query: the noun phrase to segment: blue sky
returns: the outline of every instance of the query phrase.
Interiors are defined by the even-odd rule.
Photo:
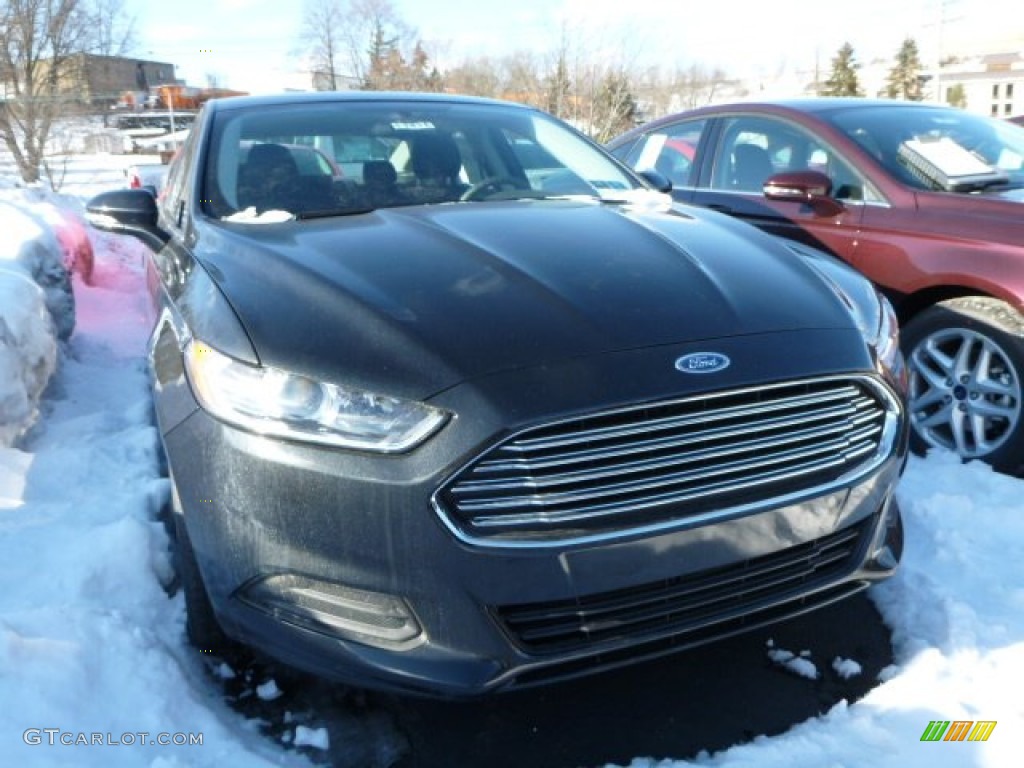
[[[945,6],[944,49],[996,38],[1008,49],[1024,49],[1024,17],[1019,10],[1019,0],[860,0],[855,4],[831,0],[681,0],[474,0],[393,0],[401,16],[419,32],[433,58],[448,65],[470,55],[502,55],[526,50],[540,57],[556,48],[564,24],[588,52],[633,63],[689,66],[693,62],[720,67],[739,76],[766,75],[783,68],[812,68],[816,59],[824,69],[842,43],[849,40],[862,63],[876,56],[891,56],[908,34],[916,39],[926,58],[933,56],[939,40],[939,9]],[[272,91],[296,83],[302,46],[299,41],[303,3],[277,0],[178,0],[172,3],[126,0],[125,9],[137,18],[140,56],[172,62],[190,85],[206,85],[207,74],[217,74],[220,84],[254,92]]]

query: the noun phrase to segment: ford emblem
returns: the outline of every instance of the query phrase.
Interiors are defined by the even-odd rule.
[[[722,354],[713,352],[701,352],[688,354],[679,358],[675,362],[675,368],[684,373],[698,374],[717,373],[727,368],[730,364],[730,358]]]

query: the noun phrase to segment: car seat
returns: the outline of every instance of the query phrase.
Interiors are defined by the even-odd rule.
[[[363,190],[369,204],[375,207],[383,207],[399,204],[405,200],[404,196],[397,187],[397,173],[393,165],[388,160],[371,160],[364,162],[362,170]]]
[[[458,147],[450,135],[435,132],[415,134],[410,143],[411,167],[416,179],[416,196],[423,202],[439,202],[447,200],[457,200],[466,187],[459,180],[462,162]]]
[[[260,212],[275,207],[280,202],[277,190],[299,177],[298,168],[288,149],[278,144],[268,143],[259,143],[252,146],[244,163],[239,170],[238,191],[238,201],[241,208],[255,207]]]
[[[763,148],[754,144],[744,143],[735,145],[732,152],[732,188],[737,190],[761,192],[765,181],[775,172],[768,152]]]

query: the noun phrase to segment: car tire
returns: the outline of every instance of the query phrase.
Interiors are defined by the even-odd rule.
[[[1022,377],[1024,373],[1024,317],[1007,303],[990,297],[968,296],[941,302],[923,311],[903,326],[902,344],[910,375],[908,405],[912,430],[911,447],[919,455],[931,448],[942,448],[956,452],[965,460],[980,459],[1000,471],[1017,474],[1024,464],[1024,418],[1022,402]]]
[[[172,489],[172,510],[176,543],[175,552],[175,562],[179,582],[184,595],[186,614],[186,634],[192,645],[201,653],[224,657],[233,649],[234,644],[225,634],[216,618],[201,575],[178,501],[176,489]]]

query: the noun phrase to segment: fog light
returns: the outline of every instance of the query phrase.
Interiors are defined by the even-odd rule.
[[[319,632],[378,647],[400,649],[411,647],[423,632],[406,602],[400,598],[291,574],[277,574],[250,584],[241,591],[239,598],[254,608],[270,614],[279,620]]]

